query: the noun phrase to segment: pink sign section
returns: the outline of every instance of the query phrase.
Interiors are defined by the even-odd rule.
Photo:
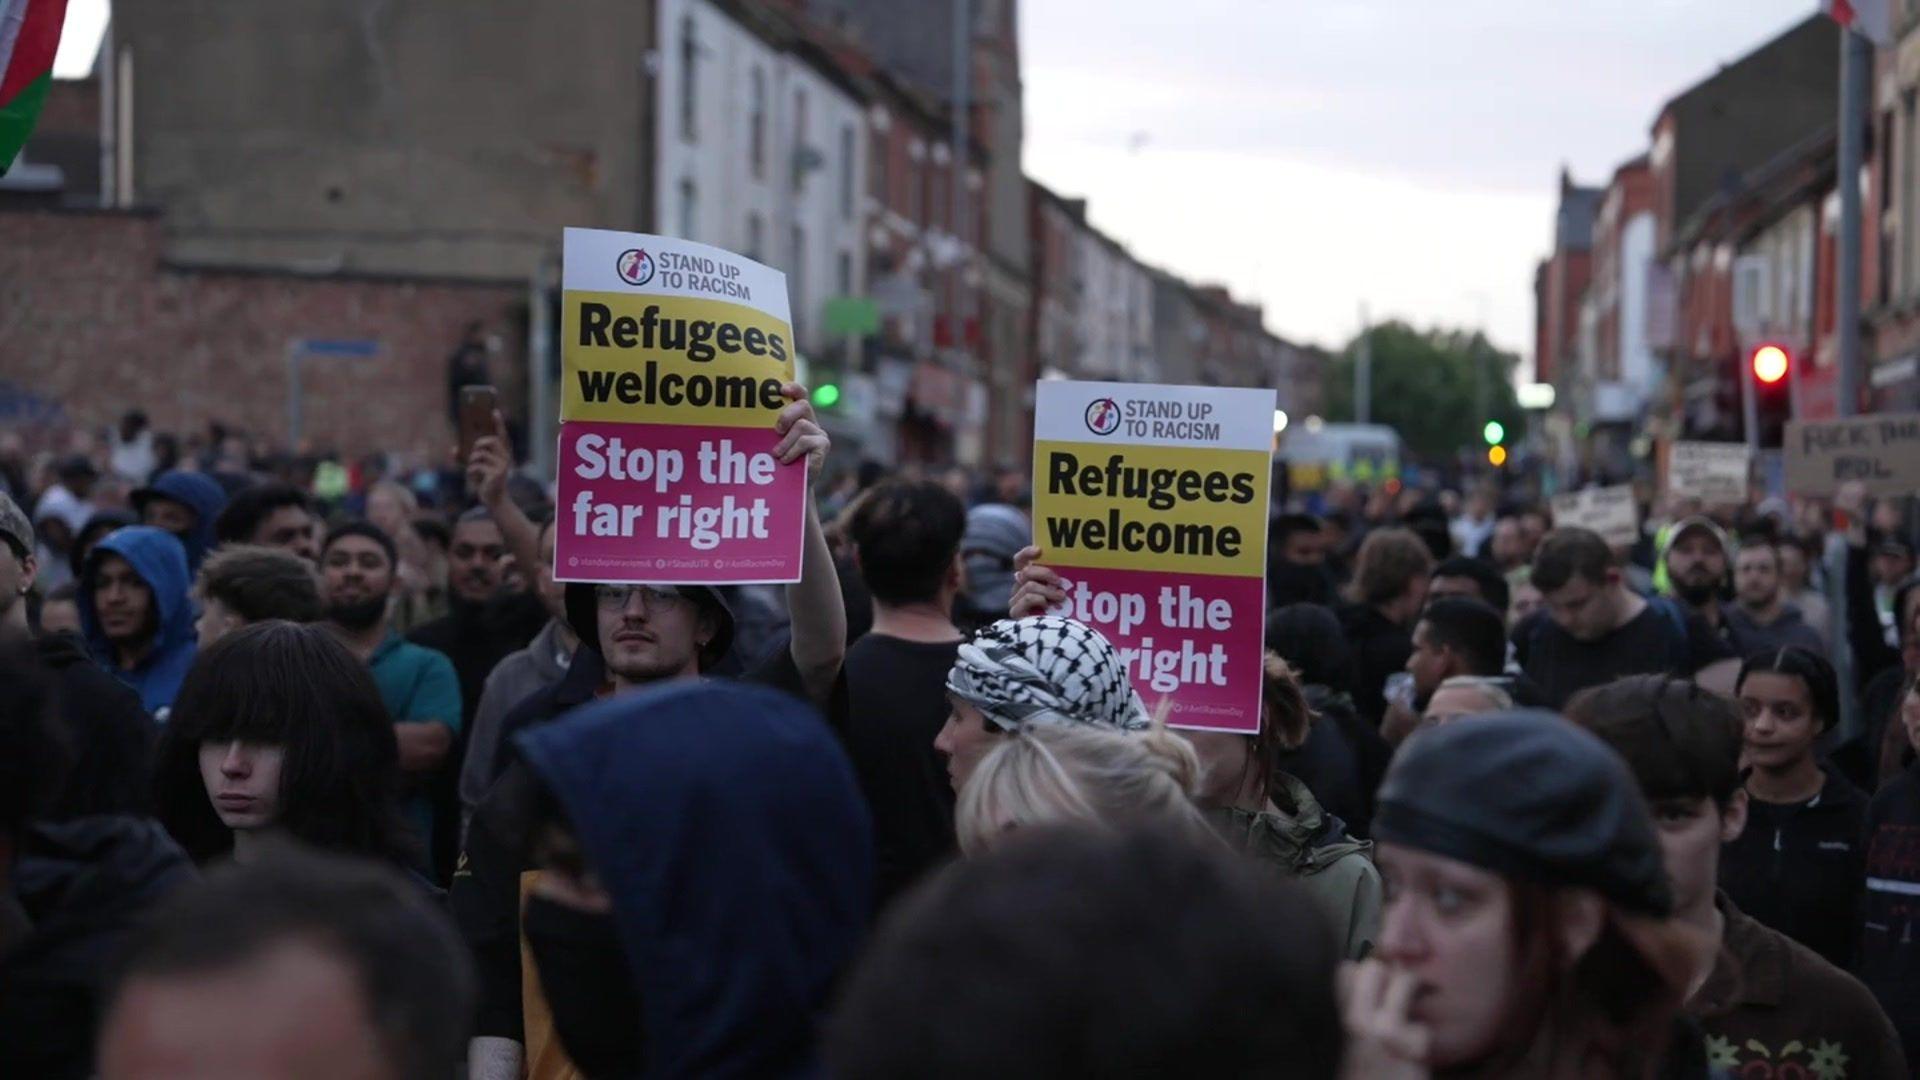
[[[793,582],[800,578],[806,493],[806,464],[781,465],[772,454],[780,438],[772,429],[568,421],[561,428],[556,508],[555,577],[564,581],[702,584]]]
[[[1152,713],[1165,709],[1166,722],[1173,727],[1253,734],[1259,731],[1264,629],[1264,583],[1262,578],[1187,574],[1118,569],[1060,568],[1068,601],[1049,612],[1081,621],[1101,631],[1119,651],[1136,688]]]

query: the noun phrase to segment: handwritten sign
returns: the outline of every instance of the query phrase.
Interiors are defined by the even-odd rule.
[[[1872,495],[1910,495],[1920,492],[1920,413],[1869,416],[1846,420],[1810,422],[1791,421],[1786,425],[1784,441],[1787,489],[1795,495],[1833,495],[1844,482],[1861,481]]]
[[[1704,505],[1743,504],[1747,501],[1750,469],[1750,455],[1746,445],[1738,443],[1676,441],[1671,446],[1668,461],[1668,494],[1679,497],[1699,499]]]
[[[1551,503],[1555,527],[1575,527],[1587,529],[1599,534],[1611,546],[1632,546],[1640,537],[1640,526],[1637,503],[1631,486],[1620,486],[1587,489],[1554,496]]]

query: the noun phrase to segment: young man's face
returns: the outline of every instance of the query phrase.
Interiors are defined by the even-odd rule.
[[[1725,553],[1715,538],[1698,528],[1689,532],[1673,544],[1667,556],[1668,571],[1675,584],[1684,592],[1710,595],[1724,579],[1727,568]]]
[[[1436,641],[1430,623],[1422,619],[1416,626],[1412,636],[1412,650],[1404,668],[1414,676],[1415,700],[1424,701],[1430,698],[1443,680],[1452,675],[1461,674],[1452,651]]]
[[[1613,596],[1618,580],[1618,571],[1609,569],[1605,582],[1595,582],[1579,574],[1575,575],[1559,588],[1542,594],[1542,599],[1552,620],[1576,640],[1589,642],[1598,640],[1613,630],[1615,614]]]
[[[174,500],[162,497],[155,497],[147,501],[142,511],[142,524],[160,528],[177,536],[185,536],[193,531],[197,523],[197,513],[190,507]]]
[[[1738,839],[1746,820],[1746,793],[1737,792],[1724,811],[1711,798],[1675,798],[1654,800],[1651,805],[1667,871],[1674,890],[1676,911],[1698,911],[1701,905],[1711,904],[1716,887],[1721,844]]]
[[[698,674],[698,654],[716,630],[691,598],[679,594],[672,586],[618,585],[603,584],[594,586],[600,646],[608,671],[631,684]]]
[[[1766,608],[1778,597],[1780,589],[1779,561],[1772,546],[1757,545],[1742,549],[1737,557],[1735,567],[1736,592],[1742,605],[1754,609]]]
[[[1809,575],[1809,570],[1805,553],[1797,545],[1788,544],[1778,547],[1780,563],[1780,576],[1783,589],[1797,591],[1806,587]]]
[[[1324,533],[1316,530],[1302,530],[1290,533],[1283,542],[1281,550],[1283,560],[1295,566],[1319,566],[1325,564],[1327,541]]]
[[[470,603],[483,603],[493,596],[501,585],[501,566],[505,553],[504,542],[498,526],[490,520],[462,522],[455,527],[449,550],[449,586],[456,595]]]
[[[393,567],[383,546],[366,536],[347,535],[338,538],[327,548],[323,561],[323,584],[328,604],[334,606],[358,604],[387,598],[393,587]]]
[[[106,554],[97,566],[93,596],[96,616],[105,636],[115,644],[135,643],[152,636],[158,626],[152,590],[128,561],[116,554]]]
[[[311,563],[318,560],[316,524],[311,514],[299,506],[288,505],[277,508],[258,524],[249,542],[285,550]]]

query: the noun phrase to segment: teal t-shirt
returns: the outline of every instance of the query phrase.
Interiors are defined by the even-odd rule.
[[[457,738],[462,719],[462,700],[457,676],[449,659],[442,653],[407,641],[392,630],[369,659],[369,669],[390,716],[395,723],[434,722],[445,724]],[[417,831],[430,867],[432,863],[433,809],[429,796],[424,791],[404,800],[402,814]]]

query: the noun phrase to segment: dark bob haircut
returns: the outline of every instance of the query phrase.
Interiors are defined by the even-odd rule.
[[[417,865],[417,848],[397,814],[398,754],[391,719],[365,666],[324,627],[275,620],[251,625],[225,637],[200,654],[186,676],[157,749],[155,769],[155,813],[163,825],[198,863],[229,853],[233,835],[215,813],[202,779],[199,758],[201,744],[237,741],[283,747],[277,826],[298,840],[319,848]]]

